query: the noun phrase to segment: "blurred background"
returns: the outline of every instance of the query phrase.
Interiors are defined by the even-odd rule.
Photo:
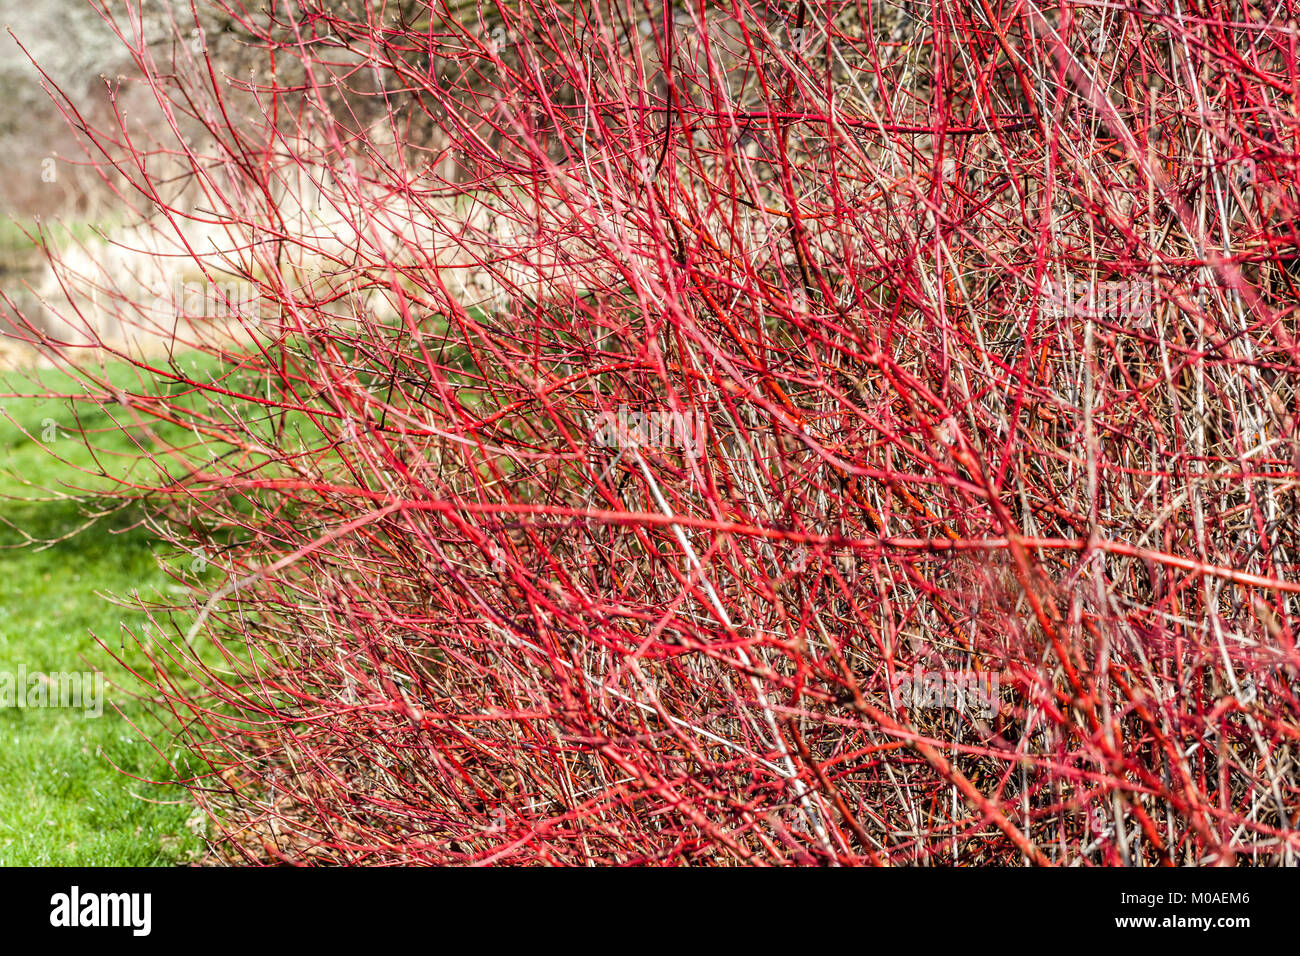
[[[0,0],[0,21],[6,28],[0,39],[0,146],[6,159],[6,175],[0,178],[0,289],[8,299],[0,328],[0,363],[11,366],[35,360],[35,353],[13,339],[15,306],[40,326],[47,326],[50,314],[41,304],[41,291],[49,292],[50,276],[33,236],[42,230],[57,247],[96,238],[96,228],[111,226],[120,216],[121,204],[90,167],[64,112],[92,126],[110,125],[113,108],[139,118],[152,114],[145,89],[124,80],[134,73],[129,52],[89,0]],[[168,34],[165,16],[168,0],[159,0],[151,5],[153,20],[144,22],[144,34],[154,43]]]

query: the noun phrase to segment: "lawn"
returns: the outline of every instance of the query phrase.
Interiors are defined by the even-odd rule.
[[[174,601],[179,588],[159,565],[176,560],[140,522],[136,510],[114,514],[86,526],[107,479],[81,474],[76,468],[99,469],[76,432],[91,431],[96,447],[121,454],[104,462],[108,470],[129,468],[137,457],[132,441],[101,411],[75,418],[65,401],[30,398],[1,398],[0,507],[0,672],[105,672],[103,716],[85,716],[80,709],[0,707],[0,865],[165,865],[192,860],[202,851],[201,820],[186,792],[177,786],[159,787],[141,781],[169,777],[167,765],[132,724],[165,746],[171,738],[145,705],[130,696],[135,679],[94,641],[97,636],[137,667],[145,663],[124,628],[140,629],[146,616],[111,599],[138,590],[146,599],[157,594]],[[33,383],[11,373],[0,384],[0,393],[34,392]],[[40,381],[54,390],[71,390],[62,376],[46,371]],[[181,759],[178,748],[166,747],[171,759]]]

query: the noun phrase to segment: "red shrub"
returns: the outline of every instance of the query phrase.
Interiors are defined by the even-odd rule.
[[[88,371],[92,398],[121,404],[126,424],[178,421],[192,438],[149,446],[166,477],[129,483],[168,539],[212,563],[176,639],[154,644],[156,695],[215,773],[192,784],[233,856],[320,862],[1093,863],[1293,862],[1297,850],[1295,492],[1296,60],[1289,21],[1216,2],[1165,15],[1067,3],[1052,8],[816,2],[728,6],[594,3],[312,3],[255,15],[236,5],[200,11],[209,41],[143,44],[120,19],[170,136],[84,130],[90,156],[149,222],[120,241],[178,257],[195,281],[253,283],[261,305],[221,322],[185,315],[174,361],[137,358],[141,388],[112,391]],[[93,280],[100,309],[137,331],[159,320],[125,270]],[[217,357],[218,376],[191,374],[183,346]]]

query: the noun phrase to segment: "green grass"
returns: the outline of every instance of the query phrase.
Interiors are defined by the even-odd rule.
[[[149,785],[130,776],[165,780],[171,772],[131,723],[165,743],[171,739],[143,705],[125,693],[137,683],[91,636],[97,636],[138,668],[145,662],[122,627],[142,628],[144,613],[115,605],[103,595],[157,594],[175,599],[177,586],[159,567],[159,560],[176,560],[138,521],[138,512],[117,513],[82,530],[107,479],[79,474],[75,467],[99,470],[92,455],[71,432],[90,430],[96,447],[121,455],[102,459],[109,471],[140,467],[133,442],[101,411],[76,420],[64,402],[29,398],[0,400],[0,494],[24,499],[0,501],[0,671],[55,672],[105,671],[104,714],[94,719],[73,708],[0,708],[0,865],[165,865],[194,859],[203,845],[191,828],[201,821],[184,789]],[[0,392],[33,391],[31,384],[9,377]],[[55,389],[71,390],[62,376],[46,372],[41,381]],[[169,746],[169,758],[182,759],[177,747]],[[49,546],[30,543],[67,537]],[[62,498],[40,489],[61,490]]]
[[[115,485],[108,475],[157,479],[132,434],[91,403],[58,398],[0,398],[0,622],[0,672],[105,672],[104,715],[92,719],[75,709],[0,707],[0,865],[165,865],[195,859],[204,844],[191,828],[205,824],[183,788],[145,783],[174,776],[136,728],[144,729],[179,767],[187,758],[152,711],[127,692],[140,690],[137,680],[94,640],[96,636],[137,671],[148,664],[127,631],[141,633],[147,616],[127,606],[134,590],[155,603],[184,603],[185,590],[159,566],[189,567],[192,557],[176,553],[141,524],[142,511],[129,508],[92,521],[93,514],[110,510],[104,493]],[[251,434],[283,447],[318,447],[325,438],[309,417],[298,412],[271,416],[254,403],[221,397],[218,404],[245,423]],[[210,381],[220,373],[223,387],[256,395],[264,388],[258,374],[208,356],[188,355],[177,363],[192,381]],[[0,394],[82,394],[82,387],[65,374],[43,369],[36,383],[16,373],[0,377]],[[171,396],[192,391],[188,385],[162,381],[142,385],[137,371],[124,363],[108,370],[114,386],[126,392],[166,389]],[[197,436],[179,427],[153,422],[157,436],[171,446],[193,445]],[[473,363],[467,353],[452,349],[440,358],[472,380]],[[184,404],[210,410],[213,395],[191,394]],[[193,450],[197,457],[230,449],[216,446]],[[173,621],[182,631],[188,620]]]
[[[41,230],[37,221],[0,218],[0,253],[21,253],[35,250],[37,246],[31,236],[40,236]],[[57,246],[65,246],[71,243],[83,241],[102,234],[112,223],[103,221],[92,223],[77,220],[69,223],[57,222],[46,222],[44,231],[48,239]]]

